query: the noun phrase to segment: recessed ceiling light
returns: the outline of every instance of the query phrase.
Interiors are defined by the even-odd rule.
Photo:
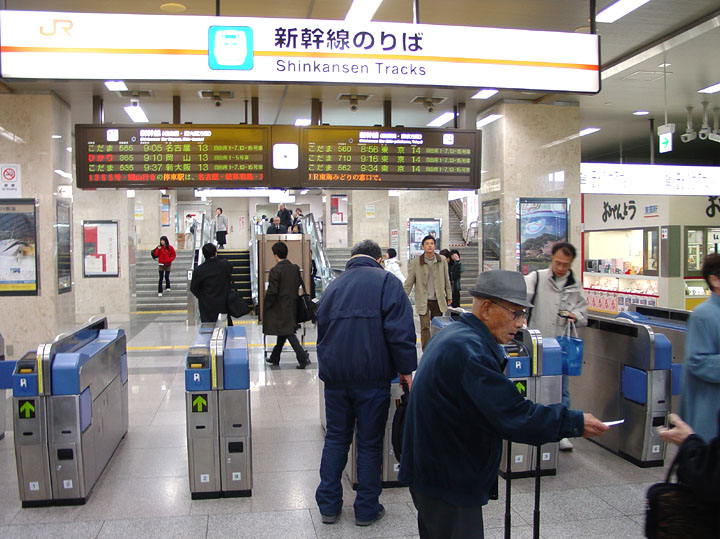
[[[180,13],[185,12],[187,8],[184,4],[173,2],[168,2],[160,5],[160,9],[165,12],[170,13]]]
[[[581,137],[600,131],[600,128],[594,127],[590,127],[582,130],[577,134]]]
[[[434,119],[427,124],[428,127],[442,127],[450,121],[456,117],[456,113],[452,112],[445,112]]]
[[[470,98],[472,99],[487,99],[497,94],[498,93],[498,89],[491,89],[487,88],[489,89],[484,89],[480,90],[475,94]]]
[[[698,89],[698,93],[716,93],[716,92],[720,91],[720,82],[699,90]]]
[[[632,114],[636,116],[642,116],[649,115],[649,111],[645,110],[636,110],[638,111],[634,111]]]
[[[55,134],[50,136],[52,137],[50,138],[55,139],[61,139],[62,137],[62,135],[59,135]]]
[[[121,81],[106,81],[105,84],[106,88],[110,91],[127,91],[128,89],[124,81],[119,80]]]
[[[669,63],[661,63],[657,65],[659,66],[657,67],[662,68],[669,67],[673,64]]]
[[[294,125],[297,126],[310,126],[311,124],[311,119],[305,118],[297,118],[295,121]]]
[[[145,123],[149,122],[149,120],[141,106],[138,104],[130,104],[132,105],[125,106],[124,110],[134,123]]]
[[[370,22],[383,0],[354,0],[347,13],[344,21],[350,21],[358,23]]]
[[[491,114],[489,115],[484,117],[476,122],[476,128],[479,129],[503,117],[503,115],[499,114]]]
[[[605,23],[613,23],[633,11],[650,1],[651,0],[618,0],[597,14],[596,18],[596,22]]]

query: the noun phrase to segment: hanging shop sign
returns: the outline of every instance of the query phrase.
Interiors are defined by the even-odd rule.
[[[720,182],[720,168],[705,166],[655,165],[599,163],[581,163],[581,193],[616,194],[673,195],[717,195]]]
[[[489,87],[594,93],[600,90],[599,63],[599,39],[597,35],[510,29],[377,22],[353,23],[342,20],[288,19],[224,17],[3,11],[0,20],[2,78],[183,80],[417,85],[451,87]]]

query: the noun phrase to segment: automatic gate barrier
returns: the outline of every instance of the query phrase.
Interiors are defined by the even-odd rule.
[[[186,360],[186,414],[188,458],[190,487],[192,499],[240,496],[250,496],[252,489],[252,462],[248,349],[246,329],[240,326],[222,327],[203,323],[196,338],[189,348]]]
[[[107,318],[93,320],[77,330],[59,335],[51,343],[39,345],[36,353],[30,352],[16,362],[12,377],[14,438],[20,496],[23,507],[56,504],[84,504],[128,428],[127,357],[124,330],[107,330]]]

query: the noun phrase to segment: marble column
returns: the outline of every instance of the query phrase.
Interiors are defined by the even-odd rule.
[[[349,215],[348,226],[349,247],[359,242],[368,239],[376,241],[383,248],[389,247],[389,216],[390,208],[388,190],[371,189],[373,190],[355,190],[350,192],[348,202]]]
[[[517,200],[522,197],[545,198],[566,198],[570,200],[568,227],[568,240],[580,250],[581,243],[580,150],[580,107],[573,105],[547,105],[516,103],[501,103],[477,115],[479,120],[490,114],[498,114],[503,117],[483,127],[482,160],[482,183],[479,196],[480,206],[485,201],[500,200],[501,226],[500,257],[501,269],[518,270],[518,220],[516,216]],[[572,268],[576,276],[580,274],[581,260],[579,254]],[[482,243],[482,227],[479,225],[479,236]],[[482,265],[482,249],[479,249],[479,260]]]

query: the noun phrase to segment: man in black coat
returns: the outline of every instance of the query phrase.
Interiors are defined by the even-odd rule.
[[[201,322],[216,322],[220,313],[227,313],[227,297],[231,289],[233,265],[225,259],[217,257],[217,248],[210,242],[201,247],[205,261],[196,268],[193,272],[190,288],[191,292],[196,296],[198,300]],[[228,325],[232,327],[232,319],[228,315]]]
[[[280,217],[275,217],[265,233],[270,234],[286,234],[288,231],[287,227],[280,223]]]
[[[277,335],[277,341],[267,362],[271,365],[279,365],[280,357],[285,341],[288,340],[295,352],[298,363],[297,369],[303,369],[310,364],[309,354],[302,348],[295,333],[298,295],[298,291],[301,285],[301,280],[299,267],[287,260],[288,248],[284,242],[277,242],[272,247],[272,251],[277,264],[270,270],[268,279],[269,283],[265,293],[263,309],[263,331],[265,335]]]
[[[284,226],[286,230],[290,230],[293,224],[293,219],[292,212],[286,208],[284,204],[279,204],[279,210],[276,216],[280,218],[280,224]]]

